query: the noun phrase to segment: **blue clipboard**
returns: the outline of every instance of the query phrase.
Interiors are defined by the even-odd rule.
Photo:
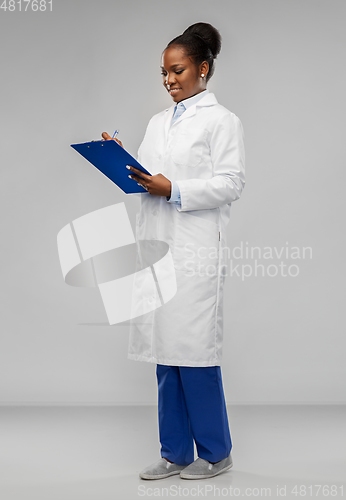
[[[127,169],[126,165],[132,166],[149,175],[153,175],[141,165],[122,147],[115,140],[100,141],[102,140],[70,145],[92,164],[102,173],[114,183],[122,189],[126,194],[148,192],[133,179],[129,179],[128,175],[132,175],[136,176],[136,174]]]

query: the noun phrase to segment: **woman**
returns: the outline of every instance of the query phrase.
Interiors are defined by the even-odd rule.
[[[138,153],[138,161],[154,175],[150,176],[131,166],[131,178],[148,190],[141,196],[141,206],[136,223],[136,235],[138,240],[157,240],[167,242],[171,251],[177,283],[177,292],[171,300],[141,317],[142,323],[131,325],[128,358],[157,363],[159,433],[161,445],[161,459],[139,473],[142,479],[158,479],[177,474],[186,479],[196,479],[212,477],[232,467],[231,449],[232,445],[223,390],[221,370],[223,327],[223,295],[226,237],[226,226],[230,217],[231,203],[239,198],[245,185],[244,164],[243,129],[239,118],[217,102],[215,95],[207,90],[207,84],[214,72],[214,62],[221,48],[221,36],[214,27],[206,23],[196,23],[170,42],[162,54],[161,65],[164,86],[176,104],[153,116],[149,123]],[[194,461],[194,440],[199,457]],[[107,133],[102,133],[104,139],[111,139]]]

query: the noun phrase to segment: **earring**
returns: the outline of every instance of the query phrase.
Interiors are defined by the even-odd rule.
[[[204,78],[204,74],[201,74],[201,77]]]

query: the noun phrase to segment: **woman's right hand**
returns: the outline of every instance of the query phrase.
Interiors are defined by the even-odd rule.
[[[103,139],[101,140],[113,140],[117,142],[121,147],[123,147],[122,142],[119,140],[115,138],[111,139],[113,138],[106,132],[104,132],[101,134]]]

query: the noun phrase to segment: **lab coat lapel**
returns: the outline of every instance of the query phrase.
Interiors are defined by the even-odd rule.
[[[165,110],[166,112],[164,116],[164,139],[165,147],[167,143],[168,133],[173,115],[174,111],[175,105],[173,105],[169,108],[168,108]]]
[[[196,114],[196,104],[193,104],[185,110],[182,114],[176,121],[173,126],[183,120]],[[201,101],[203,100],[202,98]]]
[[[179,123],[183,120],[195,115],[197,111],[197,107],[200,107],[211,106],[218,103],[214,94],[209,92],[208,94],[207,94],[196,103],[188,107],[176,121],[173,125],[174,126]]]
[[[218,103],[214,93],[209,93],[202,98],[195,104],[191,106],[179,117],[173,125],[173,128],[177,124],[183,120],[188,118],[196,114],[196,110],[197,106],[210,106],[214,105]],[[164,118],[164,123],[165,145],[166,145],[171,122],[173,116],[175,104],[165,110],[166,112]]]

